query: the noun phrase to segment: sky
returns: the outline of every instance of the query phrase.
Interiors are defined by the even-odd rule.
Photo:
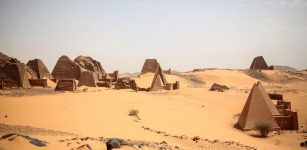
[[[42,60],[51,72],[59,57],[65,54],[72,59],[80,55],[89,56],[99,61],[108,73],[118,69],[121,73],[128,72],[139,72],[146,58],[156,58],[163,68],[181,71],[188,71],[197,68],[218,68],[245,69],[249,67],[254,57],[263,55],[268,65],[285,65],[294,67],[298,69],[307,69],[307,0],[180,0],[0,0],[0,51],[25,63],[29,60],[37,58]]]

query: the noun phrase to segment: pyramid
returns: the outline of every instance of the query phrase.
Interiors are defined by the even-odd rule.
[[[270,110],[272,114],[276,116],[281,115],[274,104],[273,103],[271,99],[265,90],[263,86],[260,82],[257,82],[257,85],[261,93],[265,99],[265,101]]]
[[[68,57],[64,55],[58,59],[58,60],[51,74],[54,79],[60,79],[73,78],[79,80],[81,73],[82,69],[78,64],[73,61]]]
[[[257,123],[266,123],[271,124],[272,129],[279,129],[279,127],[272,113],[273,110],[270,103],[274,106],[270,99],[268,100],[263,93],[263,88],[260,82],[259,82],[255,84],[254,84],[252,89],[249,95],[242,111],[239,119],[237,123],[238,127],[242,129],[243,130],[250,130],[255,129]]]
[[[149,72],[154,73],[156,72],[156,69],[158,65],[158,63],[156,59],[146,59],[140,74],[141,74],[141,75]]]
[[[97,86],[96,83],[98,79],[97,80],[97,76],[94,75],[94,72],[90,71],[83,71],[81,74],[79,81],[78,86],[84,86],[95,87]]]
[[[52,79],[52,77],[49,71],[42,61],[43,60],[37,59],[32,60],[28,61],[27,66],[29,66],[36,74],[39,80],[40,79]]]
[[[23,63],[16,59],[8,56],[0,52],[0,82],[3,83],[3,87],[11,88],[14,87],[29,88],[31,87],[29,81],[29,79],[37,79],[37,76],[35,72],[29,67]]]
[[[163,72],[162,69],[158,63],[156,69],[155,73],[151,86],[151,90],[154,91],[161,89],[163,89],[163,85],[164,87],[167,83],[167,81]]]
[[[257,56],[259,57],[255,57],[250,67],[250,69],[257,70],[267,70],[271,69],[269,67],[262,56]]]
[[[104,73],[104,74],[106,73],[104,69],[102,67],[100,62],[88,56],[78,56],[78,57],[74,59],[74,63],[75,61],[78,65],[87,70],[98,73]]]

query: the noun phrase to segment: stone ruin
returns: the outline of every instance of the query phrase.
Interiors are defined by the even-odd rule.
[[[140,74],[141,74],[141,75],[149,72],[151,73],[155,73],[156,71],[156,69],[158,65],[158,63],[156,59],[146,59]]]
[[[48,85],[47,79],[29,79],[30,85],[32,86],[47,87]]]
[[[103,87],[112,88],[116,85],[120,78],[119,79],[119,74],[118,70],[116,70],[112,73],[106,73],[104,77],[97,82],[97,84],[99,87]],[[119,82],[118,84],[120,84]]]
[[[298,121],[298,117],[297,112],[293,111],[292,112],[291,106],[291,102],[287,101],[283,99],[283,95],[279,94],[273,94],[269,93],[269,98],[270,96],[271,100],[275,100],[277,101],[276,105],[275,105],[278,111],[281,115],[275,116],[274,117],[281,129],[286,130],[298,130],[299,128]]]
[[[14,58],[12,58],[0,52],[0,81],[2,89],[7,88],[30,88],[31,86],[29,80],[30,79],[37,79],[37,76],[35,72],[29,67],[23,63],[22,63],[18,60]]]
[[[170,75],[172,75],[172,71],[170,67],[168,70],[163,70],[164,73]]]
[[[229,90],[229,87],[225,86],[226,85],[222,85],[215,83],[213,83],[213,84],[209,90],[212,91],[224,92],[225,90]]]
[[[51,74],[53,77],[53,78],[57,80],[62,79],[75,78],[73,79],[79,80],[79,79],[83,70],[77,63],[73,61],[68,57],[64,55],[58,59],[58,60]]]
[[[84,86],[93,87],[97,87],[98,78],[97,77],[94,73],[95,72],[89,71],[82,71],[81,76],[79,80],[78,86]]]
[[[268,66],[263,57],[264,56],[257,56],[259,57],[255,57],[250,67],[250,69],[255,70],[273,70],[273,66]]]
[[[74,59],[75,64],[76,63],[84,69],[91,71],[95,73],[98,79],[103,79],[106,75],[106,73],[101,64],[99,61],[95,60],[92,58],[88,56],[78,56],[78,57]]]
[[[69,79],[59,79],[59,81],[57,83],[55,90],[58,91],[75,91],[77,88],[76,84],[76,80],[73,78]]]
[[[297,112],[293,112],[291,109],[291,103],[280,99],[282,96],[274,94],[267,94],[264,88],[260,82],[254,84],[252,89],[249,95],[236,125],[237,128],[244,130],[252,130],[256,128],[257,123],[263,123],[270,124],[273,131],[274,130],[278,129],[285,130],[298,130],[298,121]],[[278,97],[276,106],[273,104],[272,99]]]
[[[127,77],[122,77],[124,78],[119,78],[117,82],[115,83],[115,87],[113,88],[118,89],[131,89],[137,91],[138,91],[138,88],[136,83],[135,80],[131,79]]]

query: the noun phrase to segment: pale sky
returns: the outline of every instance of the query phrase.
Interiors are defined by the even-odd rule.
[[[157,58],[164,69],[170,68],[181,71],[187,71],[196,68],[206,68],[210,67],[240,69],[249,68],[254,56],[263,55],[269,65],[286,65],[301,69],[307,69],[307,0],[214,0],[210,1],[202,0],[78,0],[0,0],[0,51],[25,63],[30,59],[41,58],[51,72],[58,58],[62,55],[66,55],[73,59],[79,55],[90,56],[100,61],[108,73],[117,69],[121,72],[139,72],[146,58]]]

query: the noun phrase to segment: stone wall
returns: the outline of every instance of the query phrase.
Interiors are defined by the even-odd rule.
[[[45,87],[49,86],[47,84],[47,79],[30,79],[29,81],[31,86],[36,86]]]
[[[297,112],[293,112],[289,110],[288,111],[287,115],[278,116],[274,116],[275,119],[279,126],[281,130],[298,130],[298,121]]]
[[[84,86],[95,87],[97,86],[96,83],[98,80],[97,76],[93,73],[95,72],[89,71],[83,71],[81,74],[80,80],[79,81],[78,86]]]
[[[57,83],[55,90],[60,91],[75,91],[77,89],[76,84],[76,83],[75,79],[60,79]]]

